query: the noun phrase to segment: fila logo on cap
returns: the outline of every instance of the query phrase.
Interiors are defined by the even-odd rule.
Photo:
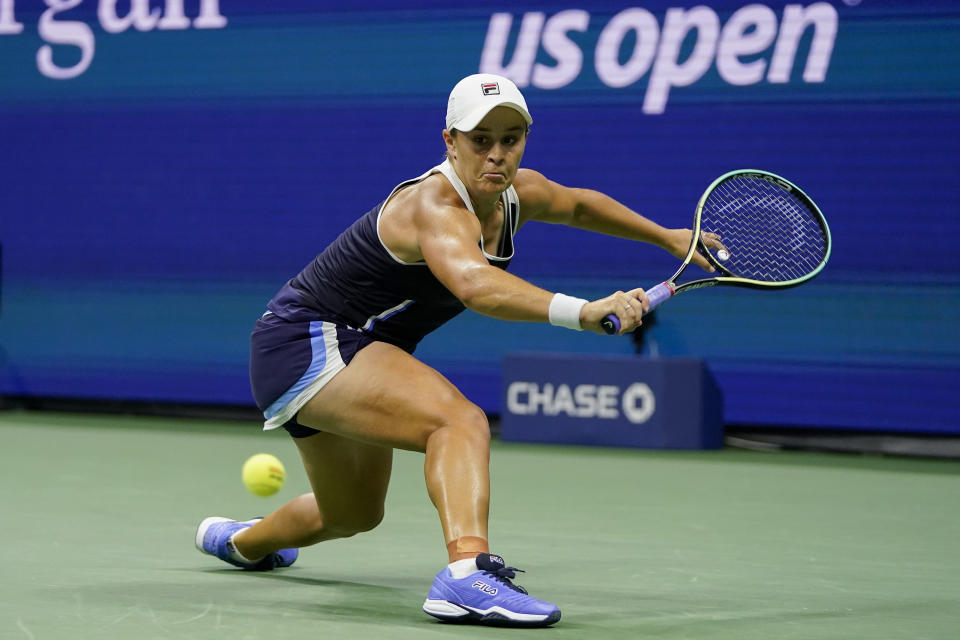
[[[482,83],[481,85],[482,91],[484,95],[500,95],[499,85],[495,81],[490,83]]]

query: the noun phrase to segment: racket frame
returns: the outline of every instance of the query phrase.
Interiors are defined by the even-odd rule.
[[[667,280],[650,288],[647,292],[650,303],[645,315],[671,297],[684,291],[720,285],[764,289],[784,289],[796,286],[808,281],[821,272],[830,257],[832,245],[831,233],[825,218],[816,203],[799,187],[782,176],[763,170],[751,169],[738,169],[721,175],[707,187],[698,202],[693,219],[691,242],[687,252],[676,272]],[[756,178],[770,182],[789,192],[803,203],[812,213],[823,234],[825,249],[823,257],[815,269],[800,277],[789,280],[772,282],[736,276],[715,258],[703,243],[701,233],[701,216],[707,200],[719,185],[736,176]],[[720,275],[693,280],[677,285],[676,281],[689,265],[697,249],[707,261]],[[619,318],[610,313],[600,324],[609,335],[620,331]]]
[[[822,271],[830,257],[832,246],[831,234],[825,218],[816,203],[800,188],[785,178],[767,171],[752,169],[740,169],[725,173],[708,186],[699,200],[694,217],[692,240],[688,251],[679,268],[667,282],[672,285],[675,294],[685,290],[720,285],[738,286],[762,289],[773,288],[782,289],[794,287],[810,280]],[[761,179],[772,183],[790,193],[804,204],[812,213],[823,234],[825,245],[824,255],[816,268],[800,277],[789,280],[771,282],[737,276],[732,273],[718,260],[712,254],[703,243],[701,233],[701,222],[702,212],[708,198],[719,185],[736,176],[740,176]],[[676,281],[690,263],[697,248],[701,254],[722,276],[712,276],[676,285]]]

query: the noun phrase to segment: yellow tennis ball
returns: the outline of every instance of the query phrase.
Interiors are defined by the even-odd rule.
[[[266,497],[277,493],[284,484],[286,477],[284,465],[274,456],[265,452],[251,456],[244,464],[242,470],[242,480],[247,489],[255,495]]]

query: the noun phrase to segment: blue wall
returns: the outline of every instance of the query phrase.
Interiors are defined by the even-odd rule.
[[[780,293],[712,289],[677,297],[660,311],[646,341],[659,355],[706,358],[725,396],[727,422],[960,433],[960,415],[953,398],[960,368],[960,267],[957,260],[960,121],[960,13],[955,2],[808,2],[796,4],[711,1],[705,11],[695,2],[486,3],[467,7],[457,2],[366,2],[361,9],[289,2],[152,1],[155,16],[101,18],[94,0],[58,12],[39,2],[13,1],[13,14],[0,15],[0,394],[186,402],[250,404],[246,370],[248,332],[270,295],[355,217],[383,198],[394,185],[440,161],[446,93],[463,74],[506,67],[524,86],[535,122],[524,163],[565,184],[602,190],[668,226],[687,226],[700,191],[715,177],[735,167],[763,168],[787,176],[813,195],[830,221],[835,243],[830,266],[810,285]],[[545,287],[593,298],[619,288],[654,284],[673,272],[676,260],[651,248],[545,225],[529,225],[519,234],[513,271]],[[499,411],[501,358],[512,350],[632,354],[631,340],[580,334],[542,325],[510,325],[467,313],[426,340],[418,352],[488,411]],[[802,34],[783,83],[770,75],[793,26]],[[685,19],[702,25],[679,36],[672,56],[669,33]],[[630,72],[632,56],[650,44],[649,65]],[[543,26],[528,43],[519,36],[520,23]],[[619,37],[613,60],[601,50]],[[508,37],[503,51],[494,46],[497,32]],[[755,25],[737,33],[733,23],[742,19]],[[741,51],[718,65],[717,52]],[[611,86],[611,69],[620,72],[622,86]],[[616,31],[630,20],[646,29]],[[714,24],[720,44],[708,42]]]

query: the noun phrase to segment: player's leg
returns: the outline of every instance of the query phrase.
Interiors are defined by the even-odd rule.
[[[350,535],[372,527],[381,518],[394,447],[426,452],[425,473],[428,492],[437,508],[452,559],[471,558],[487,550],[487,520],[489,500],[489,428],[485,415],[440,374],[402,350],[384,343],[374,342],[362,348],[299,409],[297,422],[322,432],[306,438],[295,438],[311,483],[314,497],[301,496],[257,523],[239,523],[222,518],[209,518],[202,523],[197,535],[197,546],[207,553],[246,568],[268,569],[292,563],[296,548],[334,537]],[[352,347],[353,333],[337,333],[337,339]],[[279,563],[270,561],[275,554],[282,556]]]
[[[468,539],[461,544],[478,548],[463,548],[466,553],[486,551],[489,498],[489,427],[485,414],[436,371],[397,347],[376,341],[358,352],[348,366],[312,397],[298,414],[298,423],[373,445],[425,452],[425,478],[429,495],[438,511],[447,543]]]
[[[329,539],[347,537],[373,528],[382,520],[385,500],[392,464],[392,449],[348,439],[334,434],[317,432],[307,437],[295,438],[313,491],[295,498],[264,518],[242,522],[220,517],[207,518],[200,524],[197,534],[197,546],[201,551],[248,570],[269,570],[290,565],[296,560],[299,548]]]
[[[232,540],[236,550],[246,558],[260,558],[282,549],[304,547],[326,540],[351,536],[375,528],[383,518],[385,500],[392,467],[392,452],[390,448],[352,440],[327,432],[320,432],[307,437],[294,439],[299,451],[313,492],[295,498],[251,527],[236,534]]]
[[[515,571],[499,557],[490,555],[487,543],[489,499],[489,426],[484,414],[439,373],[394,346],[375,342],[358,352],[349,365],[307,402],[297,415],[300,423],[374,445],[422,451],[426,454],[424,471],[428,492],[439,514],[451,563],[437,574],[423,610],[441,619],[496,624],[540,626],[554,623],[561,617],[557,606],[535,599],[511,583]],[[325,499],[321,496],[317,498],[322,513]]]

